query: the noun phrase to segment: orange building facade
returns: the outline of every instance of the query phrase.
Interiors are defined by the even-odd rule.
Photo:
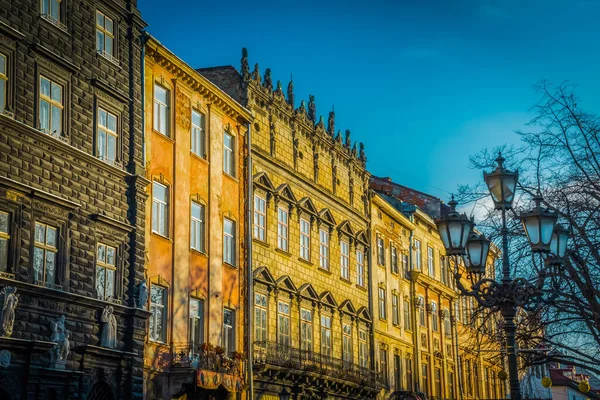
[[[161,399],[182,396],[189,398],[216,399],[227,398],[244,387],[244,314],[242,293],[246,284],[245,277],[246,254],[244,250],[246,182],[246,135],[251,116],[246,109],[178,58],[155,39],[147,35],[145,46],[144,97],[144,124],[147,179],[152,183],[148,187],[146,247],[146,272],[149,310],[152,314],[149,322],[144,366],[145,398]]]

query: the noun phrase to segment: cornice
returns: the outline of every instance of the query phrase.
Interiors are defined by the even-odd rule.
[[[132,232],[134,229],[134,227],[127,223],[116,220],[105,215],[99,214],[92,214],[88,217],[96,222],[100,222],[104,224],[120,230],[126,232]]]
[[[109,84],[100,78],[96,77],[91,79],[91,84],[95,87],[100,89],[108,93],[119,100],[127,104],[131,99],[129,96],[116,88],[113,87]]]
[[[53,204],[58,205],[70,210],[75,209],[81,207],[81,204],[77,203],[41,190],[5,177],[0,176],[0,184],[11,188],[17,190],[34,198],[39,198]]]
[[[372,192],[375,194],[372,198],[373,203],[380,207],[384,209],[384,211],[393,218],[399,223],[411,230],[417,229],[416,228],[415,224],[410,221],[407,217],[398,210],[391,205],[376,192]]]
[[[207,79],[171,52],[152,36],[148,35],[148,40],[146,43],[146,56],[152,59],[160,66],[168,70],[189,87],[202,95],[210,102],[214,104],[226,113],[230,117],[234,119],[239,119],[247,123],[253,120],[252,113]]]
[[[16,39],[22,40],[26,38],[26,36],[22,33],[16,29],[10,26],[6,23],[5,22],[0,20],[0,32],[2,32]]]
[[[63,67],[72,72],[78,72],[80,69],[80,67],[71,61],[49,49],[38,42],[34,42],[31,46],[35,51],[58,63]]]

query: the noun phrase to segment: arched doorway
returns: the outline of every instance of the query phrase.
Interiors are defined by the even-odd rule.
[[[90,390],[87,397],[87,400],[114,400],[111,387],[107,383],[103,382],[96,382]]]

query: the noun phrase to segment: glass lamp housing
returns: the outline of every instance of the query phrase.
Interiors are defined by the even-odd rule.
[[[478,234],[475,232],[471,232],[466,247],[467,256],[464,258],[468,260],[468,265],[465,261],[467,272],[483,274],[485,273],[486,263],[488,257],[490,246],[490,241],[482,234]]]
[[[285,386],[284,386],[279,394],[279,399],[282,400],[290,400],[290,393],[286,388]]]
[[[498,164],[494,172],[488,173],[484,172],[484,181],[485,181],[492,198],[496,209],[509,209],[512,207],[518,179],[518,172],[506,170],[503,165],[505,160],[500,154],[495,160]]]
[[[541,206],[542,198],[541,196],[536,196],[532,199],[535,201],[536,205],[531,211],[523,213],[519,216],[522,222],[526,234],[533,252],[540,253],[546,253],[550,252],[550,246],[555,226],[557,219],[557,215],[553,212]]]
[[[463,255],[467,253],[465,249],[469,234],[474,224],[465,214],[461,214],[456,211],[457,202],[453,199],[448,204],[451,209],[448,213],[435,221],[447,255]]]
[[[566,253],[568,238],[568,230],[564,226],[560,224],[556,224],[552,237],[550,247],[550,253],[560,258],[564,257]]]

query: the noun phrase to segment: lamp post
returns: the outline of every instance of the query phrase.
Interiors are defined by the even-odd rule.
[[[483,307],[501,311],[504,321],[504,330],[506,338],[506,352],[508,357],[509,379],[511,400],[521,400],[515,339],[516,327],[514,322],[518,308],[533,309],[539,304],[544,279],[538,279],[538,284],[534,285],[524,278],[512,279],[508,254],[508,233],[506,211],[512,208],[519,174],[504,168],[504,158],[500,155],[496,159],[497,167],[492,173],[484,173],[484,180],[489,190],[496,209],[501,211],[502,219],[501,235],[502,239],[502,282],[484,277],[486,264],[491,242],[483,235],[473,231],[474,224],[467,216],[456,211],[457,202],[453,198],[448,204],[451,210],[436,221],[441,238],[446,249],[446,254],[455,258],[455,278],[457,287],[462,295],[473,297]],[[519,215],[533,253],[550,254],[546,262],[551,265],[559,265],[565,255],[568,233],[562,226],[556,224],[557,215],[542,206],[542,197],[534,196],[536,205],[532,210]],[[467,273],[473,277],[471,288],[467,289],[461,282],[461,274],[458,267],[458,259],[462,255]]]

